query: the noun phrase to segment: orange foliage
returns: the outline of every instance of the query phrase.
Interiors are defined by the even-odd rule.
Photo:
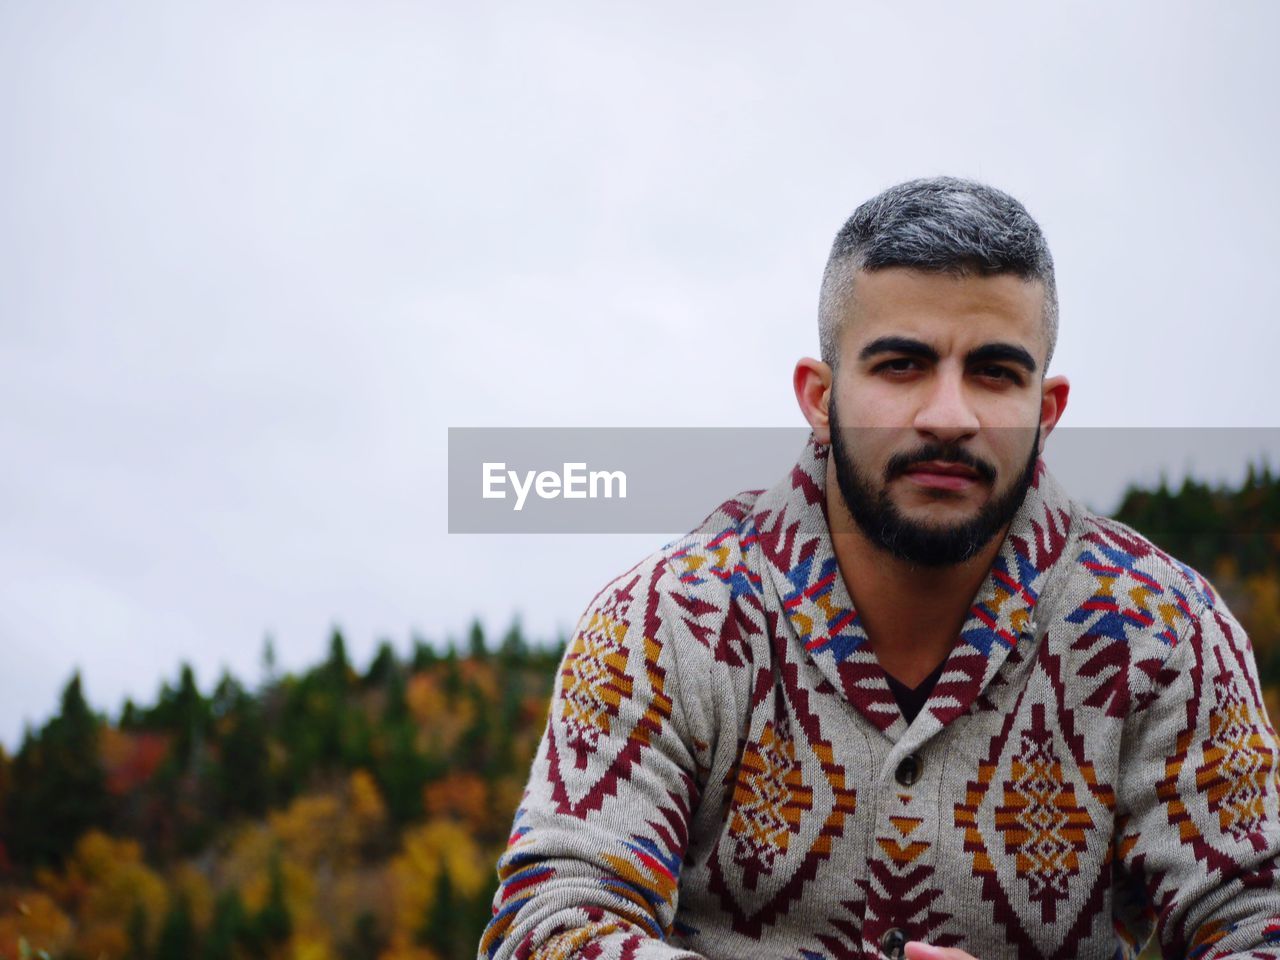
[[[103,727],[100,736],[100,751],[107,778],[107,791],[116,796],[125,796],[150,780],[166,757],[169,749],[169,737],[164,734],[151,732],[133,733],[121,731],[112,727]]]
[[[37,951],[47,951],[54,956],[63,953],[72,943],[72,921],[49,895],[38,891],[22,890],[0,899],[0,956],[7,960],[15,960],[19,955],[19,940],[25,940],[33,953]]]
[[[494,669],[489,663],[469,658],[459,661],[459,674],[464,684],[478,689],[484,700],[492,702],[498,700],[498,681]]]
[[[438,677],[424,672],[413,675],[406,685],[406,702],[419,730],[417,748],[423,751],[449,751],[461,735],[474,722],[475,708],[471,698],[460,698],[450,702],[445,696]]]
[[[489,791],[485,782],[476,774],[465,772],[453,772],[440,781],[424,786],[424,804],[428,816],[433,818],[450,817],[460,820],[474,828],[483,828],[492,819],[488,805]]]

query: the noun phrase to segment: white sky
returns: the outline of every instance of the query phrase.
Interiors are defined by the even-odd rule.
[[[1274,403],[1276,225],[1280,209],[1275,3],[808,3],[445,4],[441,3],[11,3],[0,4],[0,650],[0,740],[13,748],[24,722],[42,723],[77,666],[93,703],[114,713],[127,692],[147,702],[186,658],[207,686],[223,664],[253,682],[267,631],[286,669],[315,663],[338,622],[362,666],[380,637],[460,635],[473,615],[500,629],[519,611],[535,636],[569,628],[594,591],[664,537],[450,537],[446,532],[445,447],[447,426],[799,424],[788,382],[795,358],[816,352],[816,289],[830,238],[855,205],[892,182],[938,172],[980,177],[1016,194],[1042,223],[1057,259],[1063,322],[1055,369],[1074,379],[1066,426],[1280,426]]]

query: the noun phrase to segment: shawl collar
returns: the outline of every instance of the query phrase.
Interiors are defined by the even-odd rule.
[[[754,523],[768,577],[772,579],[791,631],[824,676],[868,721],[895,742],[908,729],[864,631],[836,562],[825,511],[825,476],[829,447],[812,438],[787,478],[761,495],[754,506]],[[1070,528],[1071,503],[1040,461],[1035,480],[1012,523],[990,571],[979,589],[945,667],[916,723],[926,737],[968,710],[992,681],[1012,649],[1034,641],[1037,629],[1034,614],[1049,572],[1065,546]]]

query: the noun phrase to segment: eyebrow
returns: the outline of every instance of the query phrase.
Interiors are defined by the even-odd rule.
[[[935,349],[922,341],[910,338],[898,336],[882,336],[865,345],[859,353],[859,359],[864,361],[883,353],[898,353],[934,361],[939,360],[939,354]]]
[[[1024,367],[1029,374],[1034,374],[1038,368],[1034,359],[1028,351],[1022,347],[1015,344],[999,342],[982,345],[970,351],[965,357],[967,364],[972,364],[988,362],[1009,362]]]
[[[911,338],[891,335],[877,338],[864,346],[858,355],[862,362],[880,354],[893,353],[916,357],[933,362],[937,361],[940,356],[937,350],[925,342]],[[966,364],[997,362],[1009,362],[1025,368],[1028,373],[1034,374],[1038,368],[1035,360],[1027,350],[1015,344],[1004,342],[992,342],[974,348],[965,357]]]

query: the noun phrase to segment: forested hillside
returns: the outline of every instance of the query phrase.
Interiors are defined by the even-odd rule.
[[[78,675],[66,685],[56,716],[27,736],[13,757],[0,751],[0,958],[47,955],[85,960],[256,960],[354,958],[457,960],[473,957],[496,882],[494,871],[541,731],[560,646],[528,644],[517,627],[491,643],[477,624],[466,642],[443,650],[419,640],[404,654],[385,643],[364,670],[350,663],[341,632],[333,633],[325,662],[301,675],[275,676],[268,649],[266,674],[254,688],[226,675],[210,690],[201,690],[185,666],[150,705],[127,703],[109,720],[89,709]],[[1131,490],[1117,515],[1211,578],[1253,637],[1273,717],[1280,705],[1280,479],[1254,469],[1240,490],[1212,489],[1189,481],[1181,489]]]
[[[85,702],[78,676],[66,686],[58,713],[41,731],[27,736],[14,758],[0,757],[0,957],[15,958],[23,948],[60,957],[154,960],[246,958],[437,958],[473,956],[496,882],[494,873],[543,723],[559,648],[530,649],[516,627],[491,648],[478,624],[464,649],[440,653],[421,641],[404,661],[386,644],[362,673],[349,662],[342,633],[333,633],[326,662],[303,675],[271,678],[255,693],[227,675],[207,694],[198,689],[189,667],[162,689],[154,706],[125,705],[116,723],[94,715]]]

